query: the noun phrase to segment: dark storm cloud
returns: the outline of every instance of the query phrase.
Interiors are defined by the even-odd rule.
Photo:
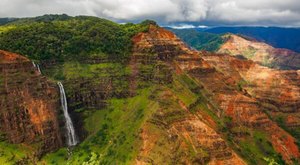
[[[0,17],[23,17],[34,16],[52,13],[65,13],[71,15],[90,15],[108,18],[119,21],[128,21],[148,19],[154,19],[162,23],[183,22],[198,22],[202,24],[206,22],[211,22],[234,25],[272,25],[295,26],[300,26],[300,5],[299,0],[214,0],[0,0],[1,6]]]

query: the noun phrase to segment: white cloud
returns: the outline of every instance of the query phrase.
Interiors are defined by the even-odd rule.
[[[180,24],[178,25],[173,25],[167,26],[174,29],[187,29],[196,28],[196,26],[187,24]]]
[[[197,28],[208,28],[208,26],[202,25],[198,25]]]
[[[0,17],[22,17],[42,15],[44,14],[65,13],[71,15],[90,15],[108,18],[113,20],[126,21],[149,19],[154,19],[162,23],[179,22],[215,22],[235,24],[240,24],[277,25],[285,25],[294,26],[299,25],[300,19],[300,6],[298,0],[253,0],[249,1],[243,0],[1,0],[0,5],[1,3]]]
[[[185,29],[200,28],[208,28],[208,26],[202,25],[194,26],[196,25],[188,24],[180,24],[176,25],[172,25],[166,26],[174,29]]]

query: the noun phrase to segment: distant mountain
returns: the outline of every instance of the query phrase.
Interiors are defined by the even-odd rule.
[[[298,52],[300,52],[300,28],[289,28],[269,27],[216,27],[218,28],[213,28],[205,30],[207,32],[218,34],[231,33],[236,34],[240,34],[255,38],[256,39],[263,42],[267,43],[277,48],[284,48],[292,50]]]
[[[62,15],[56,14],[46,14],[46,15],[35,17],[17,18],[0,18],[0,25],[11,24],[21,24],[37,22],[43,22],[60,21],[64,21],[72,18],[72,17],[65,14],[60,14]]]
[[[4,25],[11,22],[18,20],[17,18],[0,18],[0,25]]]
[[[169,30],[171,30],[173,32],[180,38],[189,45],[198,50],[216,51],[224,42],[224,40],[221,35],[217,34],[210,33],[201,31],[197,29],[175,29],[169,28]]]
[[[221,53],[225,53],[236,56],[245,58],[250,59],[261,64],[272,68],[283,69],[300,69],[300,55],[297,51],[293,49],[288,49],[292,46],[285,44],[289,42],[294,42],[296,47],[297,38],[294,40],[295,36],[300,35],[300,30],[295,28],[257,28],[253,27],[241,28],[232,28],[228,27],[226,28],[220,28],[206,29],[206,30],[194,28],[195,29],[169,29],[172,31],[180,38],[186,43],[190,46],[198,50],[212,51]],[[263,39],[261,38],[267,38],[269,35],[269,40],[273,40],[273,45]],[[281,43],[287,46],[277,46],[281,44]],[[248,32],[252,30],[253,33]],[[246,29],[244,32],[242,29]],[[294,33],[293,37],[292,36],[292,33]],[[278,33],[275,31],[280,31]],[[289,38],[294,38],[292,39],[287,39]],[[257,30],[260,29],[261,31]]]
[[[263,42],[261,42],[254,40],[250,38],[245,38],[245,37],[232,34],[227,34],[229,35],[225,35],[222,37],[226,38],[226,42],[222,45],[218,51],[218,53],[224,53],[239,57],[242,56],[245,58],[252,60],[259,63],[259,64],[273,68],[282,69],[300,69],[300,54],[297,53],[293,51],[287,49],[283,49],[275,48]]]

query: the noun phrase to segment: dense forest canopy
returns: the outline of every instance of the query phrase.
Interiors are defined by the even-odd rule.
[[[120,59],[128,57],[131,50],[131,37],[139,32],[146,31],[149,23],[156,23],[152,21],[145,21],[139,24],[134,24],[130,23],[126,24],[120,24],[96,17],[82,16],[72,17],[65,15],[47,15],[39,17],[19,19],[8,23],[0,27],[0,49],[19,53],[25,55],[34,60],[57,60],[76,59],[78,60],[98,56],[102,58],[110,58],[116,56]]]

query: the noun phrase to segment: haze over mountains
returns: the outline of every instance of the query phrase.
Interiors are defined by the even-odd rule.
[[[120,24],[102,18],[87,16],[46,15],[37,17],[17,19],[1,19],[0,38],[0,164],[137,164],[205,164],[216,165],[235,164],[240,165],[299,164],[300,158],[299,144],[300,138],[300,67],[299,52],[281,48],[262,42],[263,38],[280,45],[273,28],[246,28],[245,32],[254,31],[252,36],[243,34],[243,28],[237,30],[218,28],[201,31],[187,29],[170,31],[159,26],[155,21],[147,20],[137,24],[130,23]],[[288,38],[290,30],[296,37],[297,29],[278,29]],[[77,140],[69,144],[70,137]],[[238,34],[227,34],[229,30]],[[71,131],[73,136],[68,136]]]

